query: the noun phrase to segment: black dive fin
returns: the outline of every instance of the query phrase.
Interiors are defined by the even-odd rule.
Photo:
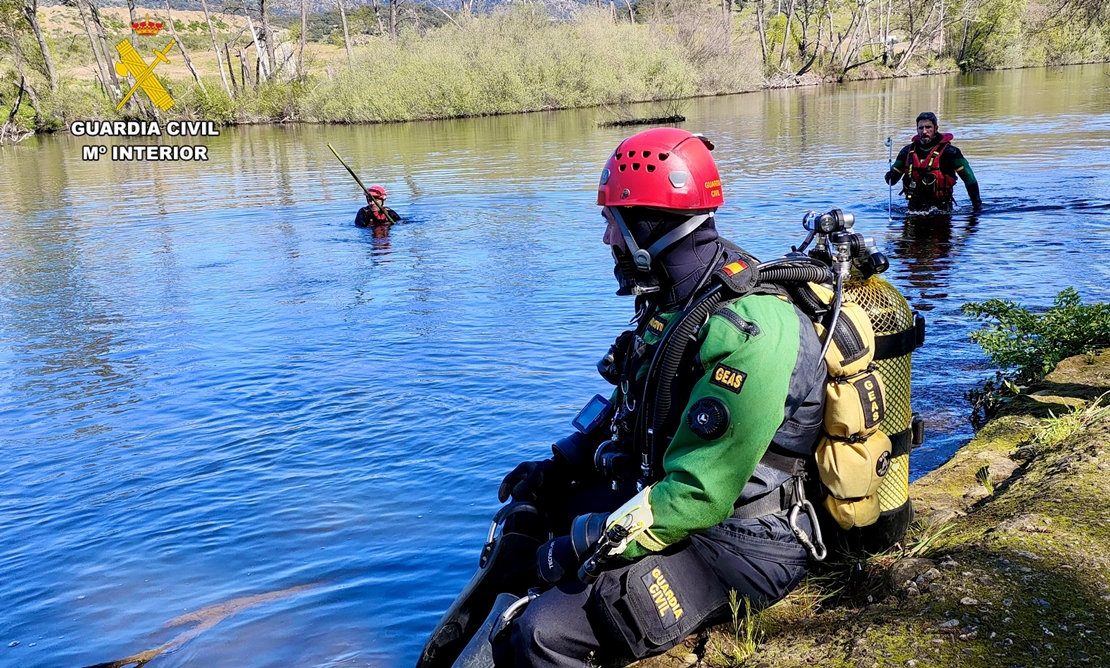
[[[415,668],[450,668],[482,624],[500,594],[507,593],[517,598],[524,596],[529,588],[539,584],[535,562],[535,553],[545,539],[511,530],[492,539],[483,549],[479,568],[435,627],[418,660]],[[494,520],[495,526],[512,514],[522,510],[532,513],[536,512],[534,508],[525,504],[513,504],[500,510]]]
[[[510,594],[500,594],[496,598],[489,614],[483,623],[474,634],[470,641],[464,648],[451,668],[494,668],[494,659],[493,648],[490,637],[494,625],[500,617],[518,598]]]

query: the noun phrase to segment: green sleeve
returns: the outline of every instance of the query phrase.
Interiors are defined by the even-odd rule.
[[[664,478],[653,487],[649,496],[654,523],[624,554],[631,559],[674,543],[695,532],[718,524],[732,513],[734,504],[783,420],[789,382],[798,356],[800,321],[793,306],[773,295],[751,295],[727,307],[733,315],[759,328],[755,335],[743,332],[733,317],[719,314],[711,318],[698,335],[701,341],[699,355],[705,374],[698,380],[682,413],[679,426],[663,457]],[[722,437],[709,441],[691,432],[686,419],[692,405],[704,397],[713,397],[726,404],[730,422]]]
[[[891,169],[901,173],[905,173],[907,160],[910,147],[904,147],[899,153],[892,164]]]
[[[966,158],[960,157],[953,161],[954,168],[956,173],[966,185],[976,184],[977,180]]]

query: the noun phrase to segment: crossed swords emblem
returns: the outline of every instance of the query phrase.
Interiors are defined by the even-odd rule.
[[[135,84],[122,98],[116,108],[118,112],[127,101],[141,87],[154,104],[164,111],[173,105],[174,101],[161,84],[153,75],[153,68],[161,61],[169,64],[168,53],[175,43],[176,39],[172,39],[162,51],[152,50],[156,59],[149,66],[134,48],[129,41],[123,40],[116,47],[122,61],[115,63],[116,72],[121,76],[132,75],[135,80]]]

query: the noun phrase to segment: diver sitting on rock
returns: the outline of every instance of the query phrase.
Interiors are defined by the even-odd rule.
[[[899,153],[897,158],[885,176],[886,183],[893,185],[901,179],[903,186],[902,192],[907,198],[907,206],[910,211],[925,211],[931,209],[947,211],[953,207],[953,190],[958,176],[963,180],[974,211],[979,211],[982,206],[977,180],[967,160],[956,146],[952,145],[953,135],[949,133],[940,134],[937,116],[931,112],[922,112],[916,119],[918,133]]]
[[[729,619],[730,590],[759,610],[786,596],[807,573],[807,550],[820,541],[802,483],[822,426],[826,375],[821,343],[809,318],[784,296],[756,287],[755,259],[718,234],[713,213],[725,201],[709,140],[677,128],[656,128],[632,136],[618,145],[602,171],[597,200],[607,225],[602,239],[613,255],[620,295],[635,295],[635,328],[620,335],[597,368],[615,388],[609,400],[596,395],[573,421],[576,431],[554,444],[550,458],[521,463],[503,479],[497,497],[507,504],[494,520],[504,528],[483,550],[481,567],[432,634],[418,662],[419,668],[458,666],[578,667],[630,661],[664,652],[698,630]],[[722,285],[745,286],[719,301]]]

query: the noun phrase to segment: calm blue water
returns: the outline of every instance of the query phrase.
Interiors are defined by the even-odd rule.
[[[627,129],[597,129],[598,111],[385,126],[243,128],[208,139],[210,163],[82,163],[79,138],[47,137],[0,149],[0,598],[0,666],[88,666],[163,648],[148,666],[405,666],[413,664],[426,635],[475,567],[501,476],[522,458],[542,455],[589,395],[608,391],[593,365],[631,315],[631,303],[616,297],[594,195],[598,170]],[[1041,306],[1073,284],[1087,300],[1106,300],[1110,267],[1110,66],[1090,66],[879,82],[698,100],[689,104],[685,128],[707,133],[716,143],[727,199],[718,227],[765,260],[800,242],[803,211],[841,206],[892,255],[891,278],[929,319],[929,344],[915,358],[915,407],[929,419],[928,443],[913,455],[914,477],[944,462],[971,434],[961,393],[992,372],[966,335],[975,326],[958,313],[962,302],[1002,296]],[[915,115],[924,108],[937,111],[980,177],[987,209],[976,220],[959,211],[948,225],[907,224],[898,209],[888,223],[885,137],[908,141]],[[351,224],[361,198],[324,143],[331,142],[368,179],[386,185],[392,205],[409,219],[382,239]]]

